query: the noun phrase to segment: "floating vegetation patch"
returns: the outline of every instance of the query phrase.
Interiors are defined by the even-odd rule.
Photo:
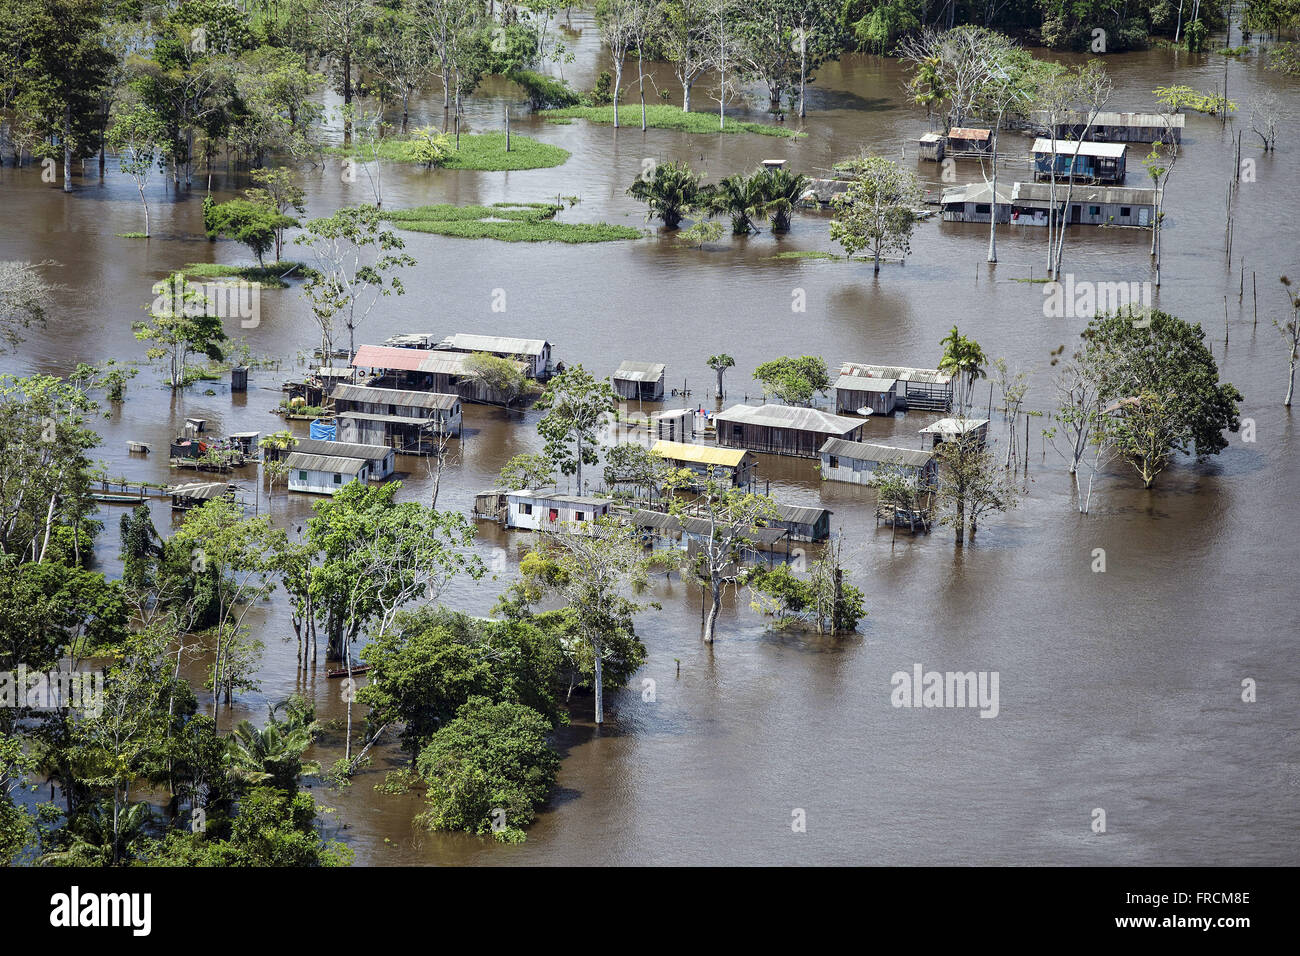
[[[403,229],[466,238],[487,238],[513,242],[546,242],[587,243],[636,239],[643,235],[638,229],[604,223],[560,223],[553,220],[563,206],[547,202],[515,203],[500,202],[489,206],[441,204],[382,211],[381,216]]]
[[[488,132],[477,134],[461,134],[458,149],[454,137],[450,137],[452,146],[448,157],[438,164],[440,168],[485,171],[509,171],[556,167],[566,162],[570,155],[568,150],[521,135],[511,134],[509,151],[506,150],[505,132]],[[329,147],[329,152],[364,161],[376,158],[392,161],[417,164],[424,162],[419,153],[420,141],[412,138],[386,138],[373,145],[357,144],[349,148]]]
[[[714,133],[749,133],[786,138],[799,138],[807,134],[786,126],[740,121],[727,117],[720,130],[717,114],[711,113],[685,112],[675,106],[657,104],[646,106],[646,121],[649,128],[677,130],[695,134]],[[613,125],[614,113],[612,106],[576,106],[541,111],[540,115],[552,122],[581,118],[593,123]],[[619,107],[619,121],[621,126],[639,129],[641,122],[641,108],[639,104],[624,104]]]
[[[180,269],[189,279],[217,279],[226,278],[239,280],[270,288],[284,288],[288,286],[286,278],[305,278],[308,270],[302,263],[293,261],[279,261],[260,266],[252,265],[244,266],[209,263],[190,263]]]

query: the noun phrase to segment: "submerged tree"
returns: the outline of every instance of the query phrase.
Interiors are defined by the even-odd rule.
[[[405,242],[393,231],[383,228],[379,210],[373,205],[343,208],[331,216],[309,220],[295,241],[310,248],[316,261],[316,268],[309,274],[302,291],[309,303],[322,334],[322,361],[328,362],[332,349],[332,331],[335,320],[341,320],[348,333],[349,355],[355,355],[355,332],[382,298],[406,291],[396,270],[416,265],[416,260],[403,252]]]
[[[22,332],[34,326],[45,327],[49,310],[53,304],[53,294],[60,288],[46,280],[42,274],[41,269],[53,264],[49,262],[35,263],[27,261],[0,261],[0,352],[15,347],[22,342]]]
[[[1288,277],[1284,276],[1280,280],[1286,293],[1291,312],[1290,318],[1275,321],[1275,325],[1282,335],[1288,350],[1288,385],[1283,405],[1290,408],[1294,391],[1294,381],[1298,355],[1300,355],[1300,296],[1291,289],[1292,284]]]
[[[910,240],[917,218],[915,210],[921,199],[921,191],[914,174],[881,157],[869,157],[837,165],[837,169],[847,173],[852,177],[847,189],[832,199],[835,215],[830,225],[830,238],[842,245],[849,257],[865,249],[874,260],[874,274],[878,275],[882,257],[894,255],[904,259],[910,251]]]
[[[958,327],[954,325],[948,334],[941,342],[943,353],[938,364],[939,370],[948,373],[954,381],[958,412],[963,415],[971,409],[975,381],[986,377],[987,357],[977,342],[959,333]]]
[[[562,599],[573,620],[581,654],[592,675],[595,696],[594,720],[599,726],[604,720],[604,681],[607,662],[615,659],[617,685],[622,685],[644,658],[644,650],[633,629],[633,618],[649,605],[630,597],[645,587],[653,558],[647,556],[635,529],[603,516],[582,529],[569,529],[540,539],[522,563],[524,593],[534,600],[549,593]]]
[[[1218,366],[1205,343],[1202,328],[1154,309],[1137,322],[1130,311],[1092,319],[1083,333],[1084,344],[1079,361],[1095,387],[1104,411],[1097,420],[1097,439],[1107,443],[1134,468],[1148,489],[1172,461],[1175,453],[1193,454],[1199,458],[1220,453],[1228,444],[1222,433],[1238,431],[1241,394],[1233,385],[1220,382]]]
[[[179,272],[153,286],[155,297],[150,309],[150,321],[133,324],[135,339],[151,344],[146,351],[147,358],[165,367],[172,390],[184,387],[189,381],[189,357],[195,354],[202,354],[212,361],[220,361],[224,356],[223,346],[227,339],[220,317],[212,312],[206,293]]]
[[[583,464],[594,465],[598,459],[596,445],[598,436],[616,407],[616,397],[608,381],[598,381],[579,364],[553,377],[536,406],[548,413],[538,422],[538,430],[545,443],[546,454],[565,475],[575,475],[579,495],[583,493]]]
[[[776,397],[786,404],[797,405],[810,405],[817,393],[825,394],[832,386],[825,360],[815,356],[803,356],[798,358],[784,357],[764,363],[755,369],[754,378],[762,383],[765,394]]]
[[[724,397],[723,382],[723,377],[726,370],[735,366],[735,359],[727,353],[719,353],[708,358],[706,363],[710,369],[714,370],[717,377],[715,397],[720,399]]]
[[[701,186],[700,178],[687,164],[674,161],[655,165],[652,171],[639,177],[627,190],[628,195],[647,204],[647,221],[656,218],[661,219],[666,229],[673,230],[678,228],[682,219],[691,214],[709,200],[712,191]]]
[[[979,521],[985,515],[1004,512],[1016,506],[1022,494],[1020,490],[986,447],[978,431],[971,429],[947,438],[936,449],[939,470],[938,501],[944,512],[940,521],[954,527],[957,545],[962,545],[968,534],[973,539]]]
[[[109,130],[106,138],[108,144],[118,155],[121,171],[132,179],[138,189],[144,213],[144,236],[149,239],[151,232],[149,207],[145,189],[151,173],[159,161],[159,151],[166,141],[166,131],[164,123],[154,110],[142,104],[120,115]]]

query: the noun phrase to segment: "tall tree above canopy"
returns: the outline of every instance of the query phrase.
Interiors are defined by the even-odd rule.
[[[62,157],[64,192],[72,192],[72,162],[97,153],[100,143],[99,99],[115,61],[113,54],[99,41],[102,4],[94,0],[49,0],[29,5],[25,18],[26,56],[21,65],[19,108],[36,121],[36,130],[44,141],[32,149],[38,157]]]

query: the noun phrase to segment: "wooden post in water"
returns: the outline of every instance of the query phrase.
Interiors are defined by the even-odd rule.
[[[1256,272],[1252,271],[1253,310],[1254,308],[1253,328],[1257,328],[1258,314]]]

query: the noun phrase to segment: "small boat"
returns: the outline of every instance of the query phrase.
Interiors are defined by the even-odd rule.
[[[327,669],[326,674],[327,678],[331,679],[344,678],[349,676],[349,671],[346,667]],[[357,664],[352,666],[350,673],[354,676],[366,673],[370,669],[370,665],[361,664]]]
[[[135,504],[143,504],[147,500],[145,495],[136,493],[92,492],[90,496],[94,501],[103,503],[128,505]]]
[[[151,450],[151,445],[145,442],[129,440],[127,443],[129,453],[135,453],[148,454]]]
[[[856,410],[856,414],[866,417],[873,415],[874,411],[870,406],[864,406]]]

